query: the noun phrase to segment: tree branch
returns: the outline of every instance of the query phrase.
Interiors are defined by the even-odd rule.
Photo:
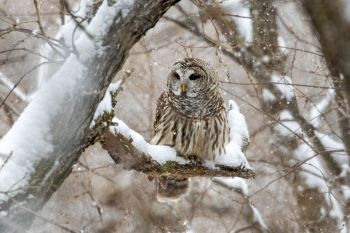
[[[6,222],[16,222],[26,229],[31,223],[35,216],[26,209],[36,212],[42,207],[70,173],[83,150],[92,143],[91,138],[87,137],[93,115],[109,84],[121,68],[131,47],[145,34],[148,29],[154,26],[159,19],[177,0],[164,1],[158,0],[136,0],[134,1],[117,1],[114,6],[104,6],[103,10],[99,9],[95,15],[100,15],[100,21],[96,16],[87,28],[91,34],[97,30],[97,34],[92,42],[84,34],[76,40],[76,46],[80,53],[78,58],[74,53],[70,55],[61,67],[45,86],[38,92],[33,100],[24,111],[16,123],[0,142],[1,154],[13,154],[0,173],[0,209],[8,214],[0,216],[0,232],[15,232]],[[101,17],[113,17],[108,25]],[[104,11],[114,11],[116,15],[104,14]],[[99,24],[106,26],[105,30],[101,31]],[[32,133],[28,134],[29,125]]]
[[[139,151],[134,147],[129,139],[120,134],[114,135],[111,133],[106,133],[103,137],[101,143],[103,148],[107,150],[112,159],[118,164],[120,164],[127,169],[133,169],[146,174],[152,177],[169,176],[181,178],[200,176],[205,177],[214,177],[218,176],[227,177],[239,177],[247,179],[254,178],[255,174],[252,170],[244,167],[238,167],[234,168],[228,167],[221,167],[211,168],[195,163],[180,164],[174,161],[168,161],[164,164],[161,164],[154,160],[152,160],[150,156]]]

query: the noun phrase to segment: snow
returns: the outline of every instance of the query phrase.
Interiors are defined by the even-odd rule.
[[[232,178],[224,177],[215,177],[214,176],[213,181],[217,182],[223,185],[228,188],[236,190],[242,194],[248,202],[250,208],[252,213],[252,222],[254,223],[258,223],[262,228],[267,230],[268,228],[261,215],[258,209],[251,204],[249,200],[249,191],[248,186],[244,179],[237,177]]]
[[[329,211],[330,216],[338,221],[338,224],[341,224],[344,218],[342,210],[338,202],[334,197],[333,194],[329,193],[331,191],[327,184],[327,182],[324,177],[325,173],[326,174],[318,154],[316,157],[316,154],[309,146],[303,143],[294,151],[295,158],[301,161],[308,161],[301,165],[302,170],[301,174],[305,179],[306,184],[311,188],[317,188],[320,193],[324,193],[326,202],[331,208],[330,213]]]
[[[264,102],[273,102],[277,99],[276,98],[273,94],[272,92],[265,88],[263,88],[262,93],[262,95]]]
[[[161,164],[165,164],[168,161],[175,161],[181,164],[185,163],[184,159],[178,156],[174,148],[168,146],[160,145],[153,145],[148,143],[144,138],[144,137],[139,134],[131,129],[122,121],[116,118],[114,118],[112,122],[116,124],[110,127],[110,131],[115,134],[120,134],[124,137],[132,140],[132,145],[139,151],[147,155],[151,156],[151,158]]]
[[[2,73],[0,71],[0,82],[2,82],[9,90],[13,90],[12,94],[13,93],[20,99],[25,102],[29,102],[30,100],[26,95],[23,90],[21,90],[18,86],[14,89],[12,88],[14,88],[15,84]]]
[[[241,146],[249,141],[249,134],[248,129],[244,115],[240,113],[239,107],[238,106],[233,100],[229,100],[229,109],[230,109],[228,113],[228,121],[230,128],[230,141],[234,141],[235,142],[239,145]]]
[[[346,201],[350,200],[350,188],[348,186],[342,185],[341,188],[342,193]]]
[[[331,208],[330,213],[329,211],[330,216],[338,221],[338,224],[341,224],[344,218],[342,210],[338,202],[330,192],[330,188],[328,187],[327,182],[324,177],[325,173],[326,174],[320,159],[312,149],[303,142],[294,152],[295,156],[298,160],[303,161],[309,159],[306,163],[302,164],[301,168],[302,168],[301,174],[305,179],[306,184],[311,188],[317,188],[320,193],[324,193],[326,202]]]
[[[278,35],[277,41],[278,39],[278,44],[280,52],[283,54],[287,54],[287,50],[288,51],[286,47],[286,43],[283,37],[279,36]]]
[[[77,98],[94,93],[85,93],[81,90],[87,90],[96,85],[96,81],[87,76],[87,69],[83,64],[91,59],[96,58],[103,49],[99,41],[107,31],[107,29],[110,25],[113,17],[119,13],[122,8],[122,15],[127,14],[133,1],[120,0],[110,8],[105,0],[102,5],[89,25],[86,29],[94,38],[94,42],[84,34],[79,37],[76,41],[76,45],[79,55],[70,54],[64,63],[42,88],[33,95],[33,99],[9,131],[0,141],[0,155],[7,155],[0,158],[0,166],[2,169],[0,172],[0,201],[5,201],[26,185],[30,176],[34,171],[35,165],[52,154],[56,146],[53,132],[57,127],[57,120],[61,120],[69,117],[72,110],[66,107],[69,101],[75,102]],[[11,155],[10,159],[4,164],[6,157]]]
[[[302,170],[301,174],[305,179],[306,184],[307,183],[310,188],[317,188],[322,192],[327,192],[328,188],[325,180],[322,175],[326,173],[321,162],[318,156],[320,155],[315,156],[316,154],[309,146],[304,143],[300,145],[299,145],[297,149],[294,151],[295,158],[299,160],[299,161],[303,161],[308,159],[308,161],[301,165]]]
[[[105,112],[113,112],[114,110],[112,106],[112,94],[119,89],[120,85],[122,81],[120,80],[115,83],[110,84],[109,87],[108,87],[104,97],[100,103],[99,104],[96,110],[91,124],[90,127],[91,129],[95,124],[95,120],[99,117]]]
[[[231,178],[225,177],[216,177],[212,179],[215,181],[221,183],[228,187],[232,189],[237,190],[243,194],[244,196],[248,196],[249,194],[248,186],[246,182],[242,178],[238,177]]]
[[[349,157],[347,153],[346,154],[346,149],[343,144],[343,143],[337,141],[328,135],[316,131],[315,133],[316,135],[319,139],[326,150],[330,151],[339,150],[336,152],[330,152],[332,156],[333,159],[337,162],[340,167],[342,167],[342,171],[340,175],[341,176],[343,177],[348,175],[349,169]]]
[[[265,63],[269,63],[271,61],[271,57],[267,55],[264,55],[261,59],[261,61]]]
[[[279,120],[282,121],[274,127],[274,130],[278,132],[278,135],[286,137],[294,137],[296,133],[297,134],[301,135],[302,134],[302,130],[300,126],[294,119],[291,113],[287,110],[284,110],[280,112]]]
[[[287,76],[280,75],[274,72],[271,76],[271,80],[281,93],[283,97],[290,101],[294,96],[294,93],[291,79]],[[280,84],[275,84],[277,83],[282,83]]]
[[[310,111],[309,116],[310,121],[315,128],[319,128],[321,124],[321,115],[326,109],[330,104],[333,99],[335,94],[334,89],[329,89],[325,97],[322,99],[312,107]]]
[[[79,38],[76,43],[76,49],[79,55],[79,59],[83,62],[87,62],[92,56],[98,56],[102,54],[106,48],[102,44],[102,39],[108,30],[109,26],[113,23],[114,17],[120,12],[122,13],[121,17],[125,17],[129,12],[135,1],[125,0],[120,0],[111,6],[108,6],[108,1],[103,1],[102,5],[99,8],[98,13],[94,18],[86,29],[87,33],[84,32]],[[88,34],[92,36],[94,38],[89,38]]]
[[[75,16],[78,17],[84,18],[87,17],[87,14],[95,2],[94,0],[81,0],[80,3],[81,4],[75,4],[75,5],[72,10],[73,13],[74,11]],[[68,18],[71,18],[71,16],[68,16]]]
[[[346,225],[344,221],[344,214],[340,205],[336,198],[332,195],[334,194],[328,194],[327,192],[326,200],[327,204],[331,207],[331,210],[329,212],[329,216],[332,218],[337,220],[337,223],[340,231],[338,232],[344,233],[348,232],[347,229]],[[328,195],[328,199],[327,197]]]
[[[70,15],[66,15],[68,16],[65,16],[65,20],[66,24],[61,27],[59,31],[56,35],[56,39],[61,39],[64,43],[68,47],[72,48],[76,38],[79,38],[82,32],[81,28],[77,27],[77,23],[72,18]],[[75,4],[72,10],[76,16],[77,17],[85,18],[90,8],[93,6],[94,2],[93,0],[81,0],[79,4]],[[87,22],[86,21],[81,23],[81,26],[85,27],[87,26]]]
[[[240,112],[238,105],[231,99],[229,102],[228,123],[230,127],[230,142],[225,147],[225,153],[215,157],[215,163],[219,165],[223,165],[227,166],[236,167],[243,166],[241,167],[251,168],[245,156],[242,151],[242,147],[249,142],[249,135],[248,128],[246,123],[245,118]]]
[[[62,97],[66,96],[70,93],[74,93],[74,86],[85,79],[81,75],[85,68],[78,60],[75,55],[71,55],[66,61],[59,71],[52,78],[33,98],[32,102],[27,107],[13,126],[0,142],[0,154],[11,155],[11,157],[0,172],[0,191],[5,192],[10,190],[10,188],[16,189],[25,184],[27,180],[26,176],[34,172],[33,165],[42,159],[53,150],[51,130],[52,124],[51,120],[53,115],[59,115],[62,110],[61,108],[66,102],[66,98],[57,98],[58,96]],[[5,194],[0,194],[0,200],[6,199]],[[5,158],[1,158],[0,165],[4,162]]]
[[[121,16],[125,17],[129,12],[134,3],[134,0],[120,0],[111,6],[108,6],[108,1],[104,0],[92,21],[87,26],[83,21],[82,25],[86,31],[86,32],[79,28],[74,20],[70,16],[66,18],[67,23],[61,27],[58,33],[56,34],[55,39],[62,41],[63,44],[71,50],[75,49],[79,55],[79,60],[84,63],[94,56],[102,55],[105,49],[100,41],[113,21],[114,17],[121,12]],[[39,69],[38,84],[39,89],[49,78],[56,69],[54,65],[44,66]],[[85,17],[87,12],[94,2],[93,0],[83,0],[75,6],[74,14],[81,17]],[[44,55],[51,58],[57,58],[58,54],[48,45],[44,45],[42,49],[43,56]],[[60,48],[56,48],[60,53],[65,54],[64,50]],[[42,61],[47,61],[43,57]]]
[[[73,43],[75,44],[76,40],[81,34],[82,30],[77,26],[75,21],[69,16],[65,16],[65,20],[66,24],[60,27],[59,31],[56,34],[55,39],[61,42],[66,47],[71,50],[73,49]],[[49,79],[52,75],[59,67],[55,64],[47,64],[40,67],[37,82],[37,89],[41,88]],[[88,8],[93,4],[93,0],[81,0],[79,4],[75,4],[72,10],[76,16],[84,18],[86,15]],[[41,53],[46,57],[56,60],[60,57],[58,53],[48,44],[44,44],[41,49]],[[60,47],[55,46],[55,49],[61,54],[65,54],[65,50]],[[82,22],[81,26],[86,27],[86,22]],[[45,62],[47,58],[41,58],[41,62]]]
[[[268,228],[263,220],[261,215],[259,211],[258,212],[257,208],[252,205],[249,206],[251,207],[253,214],[253,222],[257,223],[265,229],[269,229]]]
[[[245,39],[247,43],[252,42],[253,42],[253,33],[252,20],[250,19],[251,15],[250,12],[249,5],[240,0],[226,0],[221,2],[223,7],[227,12],[229,14],[237,15],[245,17],[250,17],[248,18],[241,18],[232,16],[231,18],[234,20],[237,25],[238,29],[240,33]]]
[[[229,102],[230,106],[230,110],[228,113],[228,119],[230,127],[230,141],[225,148],[227,152],[215,157],[215,165],[223,165],[233,167],[238,167],[251,168],[241,149],[242,146],[249,141],[248,131],[244,116],[239,111],[237,104],[232,100]],[[162,145],[153,145],[149,143],[138,133],[131,129],[122,121],[115,117],[112,122],[116,125],[110,126],[110,131],[115,134],[120,134],[126,138],[132,139],[132,145],[139,151],[150,156],[154,160],[161,164],[163,164],[169,161],[175,161],[182,164],[190,162],[178,156],[174,148]],[[212,161],[205,161],[206,166],[213,169],[213,165]]]
[[[233,167],[240,167],[251,168],[241,149],[241,146],[235,142],[231,140],[225,148],[226,151],[227,152],[215,157],[215,164],[217,165],[221,165]]]

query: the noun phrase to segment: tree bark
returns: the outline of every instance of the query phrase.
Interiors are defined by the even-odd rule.
[[[50,96],[53,98],[60,98],[64,101],[67,100],[65,106],[62,106],[62,111],[55,113],[42,113],[49,115],[51,142],[55,146],[51,152],[44,155],[37,155],[44,158],[37,163],[32,165],[34,172],[31,174],[27,174],[29,181],[28,185],[22,188],[15,196],[11,196],[7,201],[0,203],[0,209],[7,215],[0,218],[0,232],[23,232],[32,222],[35,216],[34,212],[42,208],[49,198],[55,192],[70,173],[74,164],[75,164],[83,150],[94,141],[94,138],[88,137],[90,123],[98,104],[104,95],[107,87],[115,75],[121,68],[131,48],[150,28],[154,26],[163,14],[173,5],[180,0],[173,0],[166,1],[158,0],[136,0],[126,16],[122,17],[122,13],[115,15],[112,23],[108,29],[108,31],[102,39],[102,46],[108,47],[102,55],[100,54],[85,62],[84,66],[90,68],[81,74],[88,84],[76,83],[76,91],[67,95]]]
[[[137,150],[132,144],[128,138],[126,138],[120,134],[105,133],[102,138],[101,142],[102,146],[116,163],[122,165],[124,169],[132,169],[147,174],[150,179],[163,176],[181,178],[196,177],[200,176],[205,177],[239,177],[247,179],[255,178],[255,173],[250,169],[243,166],[239,167],[218,166],[214,168],[209,168],[196,162],[184,164],[180,164],[174,161],[169,161],[164,164],[160,164],[152,159],[147,155]]]
[[[320,42],[329,68],[333,74],[337,74],[337,76],[340,80],[340,74],[344,76],[345,83],[348,102],[350,102],[350,50],[348,49],[350,46],[350,22],[346,18],[346,13],[344,5],[345,1],[337,0],[333,1],[321,0],[304,0],[303,4],[310,17],[312,24],[318,33]]]
[[[260,1],[250,1],[253,29],[253,44],[248,46],[238,38],[235,22],[225,16],[224,9],[216,9],[214,15],[209,8],[218,7],[214,4],[206,4],[196,1],[194,1],[201,11],[205,11],[215,22],[221,33],[225,36],[227,41],[231,46],[230,51],[226,51],[227,55],[246,69],[258,83],[266,83],[266,85],[260,85],[256,88],[261,97],[263,89],[269,90],[275,97],[275,101],[264,101],[262,97],[260,100],[263,112],[276,124],[271,125],[271,130],[275,140],[274,143],[280,156],[283,160],[293,159],[295,150],[305,139],[295,134],[295,136],[288,136],[282,135],[276,130],[276,126],[284,122],[279,120],[282,111],[286,111],[290,112],[294,120],[299,124],[306,136],[310,140],[310,144],[315,151],[320,153],[330,171],[335,175],[339,174],[341,169],[324,147],[319,139],[315,134],[315,129],[302,115],[299,111],[296,96],[289,99],[275,86],[271,79],[273,74],[286,75],[286,57],[278,51],[278,32],[276,15],[276,11],[272,0],[264,0]],[[291,178],[287,180],[294,186],[295,194],[300,211],[301,221],[306,220],[307,224],[300,224],[301,229],[312,231],[317,231],[336,229],[337,221],[328,215],[326,217],[322,215],[322,209],[330,209],[324,195],[319,193],[318,188],[310,188],[301,174],[299,170],[295,170],[295,179]],[[309,200],[312,199],[317,200],[317,205],[310,205]],[[264,56],[269,57],[268,62],[261,62]],[[207,42],[214,44],[213,41],[204,36]],[[200,32],[191,30],[196,34],[202,36]],[[296,187],[303,187],[302,192]]]
[[[349,19],[346,19],[348,12],[345,11],[345,1],[337,0],[333,1],[321,0],[303,0],[303,5],[310,17],[312,25],[318,33],[318,38],[321,44],[328,68],[332,74],[333,82],[336,88],[336,101],[339,107],[338,113],[339,125],[342,134],[342,138],[347,150],[350,150],[350,137],[348,137],[350,130],[350,50],[348,49],[350,46],[350,23]]]

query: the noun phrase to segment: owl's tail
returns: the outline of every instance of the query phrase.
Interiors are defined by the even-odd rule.
[[[175,201],[179,199],[182,195],[186,194],[189,188],[189,182],[188,178],[182,178],[164,177],[160,177],[158,180],[157,197],[158,201],[164,202],[167,201]]]

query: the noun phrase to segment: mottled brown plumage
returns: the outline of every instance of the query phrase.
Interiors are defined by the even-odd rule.
[[[227,119],[227,113],[225,108],[223,99],[218,90],[219,81],[216,74],[208,64],[200,59],[187,58],[174,64],[168,77],[167,84],[168,89],[163,92],[159,98],[157,104],[156,118],[154,124],[155,134],[151,141],[152,144],[168,145],[174,147],[180,156],[187,157],[196,157],[202,160],[214,160],[217,155],[225,152],[225,146],[229,140],[229,129]],[[162,178],[158,190],[158,196],[169,198],[180,196],[187,187],[187,183],[182,180],[176,180],[168,178]]]

